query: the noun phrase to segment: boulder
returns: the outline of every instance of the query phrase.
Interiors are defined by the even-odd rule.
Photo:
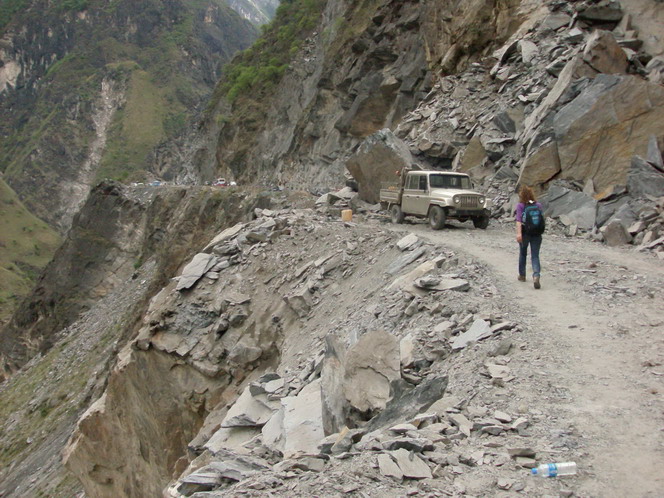
[[[652,135],[649,139],[648,144],[646,160],[653,166],[664,173],[664,161],[662,153],[656,136]]]
[[[635,198],[641,198],[647,196],[661,196],[664,191],[664,174],[641,157],[635,155],[632,159],[627,181],[627,189],[630,195]]]
[[[560,162],[561,178],[582,181],[592,177],[599,198],[603,197],[602,193],[613,190],[618,185],[625,185],[633,156],[637,155],[646,156],[650,137],[661,133],[661,124],[664,120],[664,88],[632,76],[598,75],[581,94],[560,110],[555,116],[553,124]]]
[[[604,237],[606,244],[612,247],[628,244],[632,239],[631,235],[629,234],[627,230],[619,220],[613,220],[603,227],[602,227],[601,231]]]
[[[629,65],[627,56],[622,48],[618,43],[611,32],[600,30],[596,30],[587,41],[583,54],[583,61],[599,73],[612,74],[625,74]]]
[[[344,395],[352,407],[361,412],[371,412],[384,409],[390,397],[390,382],[400,378],[400,350],[398,340],[391,334],[378,329],[365,333],[356,344],[348,350],[345,360]]]
[[[483,164],[487,157],[487,153],[481,141],[479,136],[475,136],[470,141],[462,153],[458,165],[456,169],[461,172],[467,172],[473,168]]]
[[[548,15],[542,22],[542,28],[555,31],[561,28],[570,24],[572,20],[571,16],[561,12],[556,12]]]
[[[266,395],[260,395],[257,397],[251,396],[250,387],[247,387],[229,410],[220,426],[227,428],[232,427],[261,426],[265,424],[271,417],[276,408],[272,408],[267,401]]]
[[[613,22],[618,23],[623,17],[623,11],[619,2],[605,0],[593,5],[587,5],[579,9],[577,16],[579,19],[593,23],[602,23]]]
[[[375,133],[367,138],[359,147],[357,151],[346,163],[346,167],[358,184],[358,191],[361,199],[370,203],[377,203],[379,199],[379,193],[382,183],[400,181],[395,172],[401,172],[404,167],[411,167],[413,161],[412,156],[406,144],[399,139],[389,130],[385,129]]]
[[[296,313],[299,318],[305,318],[309,313],[313,304],[313,299],[311,293],[307,287],[303,287],[290,293],[283,298],[290,308]]]
[[[583,193],[572,191],[564,187],[556,186],[552,186],[546,194],[540,200],[544,209],[545,215],[554,218],[566,215],[569,223],[577,225],[580,229],[590,230],[595,226],[597,215],[597,201]]]
[[[533,153],[527,157],[523,164],[518,180],[518,185],[527,185],[535,189],[536,192],[542,191],[546,184],[560,173],[560,163],[557,146],[556,142],[551,142],[546,145],[538,149]]]
[[[322,414],[321,381],[317,380],[304,387],[297,396],[286,397],[281,399],[283,410],[283,452],[285,459],[300,453],[309,454],[317,454],[318,444],[324,437]]]

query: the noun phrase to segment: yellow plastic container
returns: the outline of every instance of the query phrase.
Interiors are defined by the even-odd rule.
[[[341,211],[341,215],[342,221],[347,222],[351,222],[352,220],[352,210],[348,209]]]

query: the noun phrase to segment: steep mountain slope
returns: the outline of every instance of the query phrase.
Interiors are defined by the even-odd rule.
[[[248,46],[255,37],[256,28],[220,0],[194,2],[175,0],[62,2],[3,0],[4,13],[0,51],[0,137],[0,166],[8,182],[32,212],[62,232],[66,230],[92,185],[102,178],[144,180],[150,177],[154,148],[163,141],[180,136],[220,75],[221,66],[237,51]],[[168,178],[171,174],[163,164],[160,173]]]
[[[0,283],[0,326],[6,324],[11,314],[21,299],[27,295],[41,270],[51,259],[60,241],[58,234],[42,221],[30,214],[7,184],[0,178]]]
[[[235,61],[229,75],[216,89],[204,130],[211,138],[197,157],[199,170],[208,175],[217,168],[224,175],[270,182],[284,181],[305,189],[325,185],[332,179],[341,179],[347,155],[363,138],[384,127],[396,127],[406,112],[414,108],[433,86],[439,70],[452,71],[464,67],[511,34],[527,14],[539,6],[538,2],[474,0],[467,2],[395,2],[383,0],[342,2],[295,1],[280,6],[274,25],[255,46]]]
[[[279,0],[229,0],[228,5],[245,18],[257,25],[263,25],[269,22],[274,17],[277,8],[279,4]]]

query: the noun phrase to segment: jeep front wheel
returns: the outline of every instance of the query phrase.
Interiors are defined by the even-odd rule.
[[[404,221],[405,216],[402,210],[399,205],[394,204],[390,209],[391,219],[392,223],[397,224],[402,224]]]
[[[489,223],[489,216],[483,215],[485,216],[474,217],[473,220],[474,227],[480,229],[485,229],[488,227]]]
[[[432,206],[429,211],[429,224],[433,230],[439,230],[443,228],[445,224],[446,218],[446,214],[443,208],[439,206]]]

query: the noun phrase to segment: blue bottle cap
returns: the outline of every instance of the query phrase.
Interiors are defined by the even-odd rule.
[[[536,468],[532,468],[531,470],[531,474],[533,475],[537,475],[538,473],[538,469]]]

